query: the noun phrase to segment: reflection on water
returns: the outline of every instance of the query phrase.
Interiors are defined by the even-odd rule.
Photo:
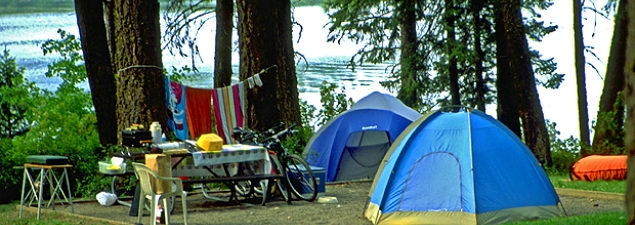
[[[326,43],[327,30],[322,28],[327,19],[320,7],[301,7],[295,9],[295,18],[303,27],[302,37],[294,48],[305,56],[308,62],[308,66],[303,61],[297,65],[298,87],[302,98],[313,104],[319,104],[319,88],[323,81],[334,82],[346,88],[348,96],[357,99],[375,90],[384,90],[378,83],[386,78],[388,65],[367,65],[356,67],[354,71],[347,67],[351,56],[357,49],[356,45],[345,43],[341,45]],[[44,77],[48,65],[58,58],[54,55],[44,56],[40,47],[43,42],[49,39],[59,39],[58,29],[64,30],[79,37],[76,19],[74,13],[45,13],[43,14],[24,14],[0,16],[0,45],[9,50],[12,57],[16,58],[18,65],[26,68],[26,77],[30,80],[35,82],[41,87],[47,89],[54,89],[61,83],[61,79]],[[213,60],[205,60],[197,65],[201,79],[183,83],[191,86],[211,88],[213,84]],[[203,59],[213,59],[213,23],[205,27],[210,31],[200,32],[199,40],[207,40],[199,43]],[[172,56],[166,50],[163,57],[166,68],[187,66],[190,60]],[[234,59],[238,59],[237,53]],[[235,73],[239,70],[234,68]]]

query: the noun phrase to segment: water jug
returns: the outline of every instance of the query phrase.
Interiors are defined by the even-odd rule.
[[[155,143],[162,143],[162,129],[160,124],[158,121],[154,121],[150,126],[150,130],[152,135],[152,142]]]

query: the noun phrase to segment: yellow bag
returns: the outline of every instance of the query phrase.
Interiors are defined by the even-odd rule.
[[[222,150],[223,141],[221,137],[216,134],[212,133],[207,133],[209,134],[204,134],[200,136],[196,143],[198,144],[196,145],[204,150],[202,151],[218,151]]]
[[[171,162],[171,157],[164,154],[145,154],[145,164],[161,176],[168,177],[172,177]],[[154,180],[153,183],[153,187],[155,192],[160,194],[161,193],[166,193],[172,191],[172,182],[168,181],[164,181]]]

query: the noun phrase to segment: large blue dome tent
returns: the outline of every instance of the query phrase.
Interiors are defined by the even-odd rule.
[[[375,175],[380,162],[392,143],[407,126],[423,115],[408,107],[391,95],[378,92],[373,92],[359,100],[349,109],[326,123],[311,137],[304,150],[303,154],[310,165],[325,168],[326,182],[358,180],[363,179],[372,179]]]
[[[437,110],[425,115],[406,128],[392,145],[382,161],[369,192],[369,201],[364,213],[369,220],[376,224],[496,224],[523,220],[549,218],[564,215],[564,210],[552,185],[543,169],[535,157],[524,143],[502,123],[480,111],[462,107],[454,110]]]

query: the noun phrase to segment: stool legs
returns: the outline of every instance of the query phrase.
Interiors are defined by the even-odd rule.
[[[74,213],[73,198],[71,192],[67,169],[73,166],[67,165],[41,165],[25,164],[24,168],[22,189],[21,193],[20,218],[22,217],[23,208],[27,200],[31,206],[34,198],[37,200],[38,207],[37,214],[37,219],[40,220],[41,214],[41,209],[44,201],[43,199],[44,187],[48,181],[51,185],[50,189],[51,195],[47,205],[45,202],[47,208],[53,205],[56,198],[62,199],[66,201],[70,204],[72,212]],[[34,180],[32,174],[29,170],[34,168],[40,170],[39,176]],[[53,169],[62,169],[62,174],[58,177],[54,174]],[[26,193],[26,183],[29,182],[30,189]],[[67,187],[66,194],[62,187],[65,182]]]
[[[74,213],[73,198],[72,194],[71,193],[70,185],[68,177],[67,169],[65,167],[64,171],[64,175],[66,180],[67,192],[69,195],[68,197],[70,201],[71,208],[71,212]]]
[[[22,218],[23,207],[25,200],[25,192],[27,176],[27,169],[25,166],[23,174],[23,179],[21,193],[21,202],[19,214],[19,218]]]
[[[40,169],[40,182],[38,194],[38,203],[37,220],[40,220],[41,214],[41,208],[43,196],[43,191],[46,181],[46,170],[47,169],[44,168]]]

